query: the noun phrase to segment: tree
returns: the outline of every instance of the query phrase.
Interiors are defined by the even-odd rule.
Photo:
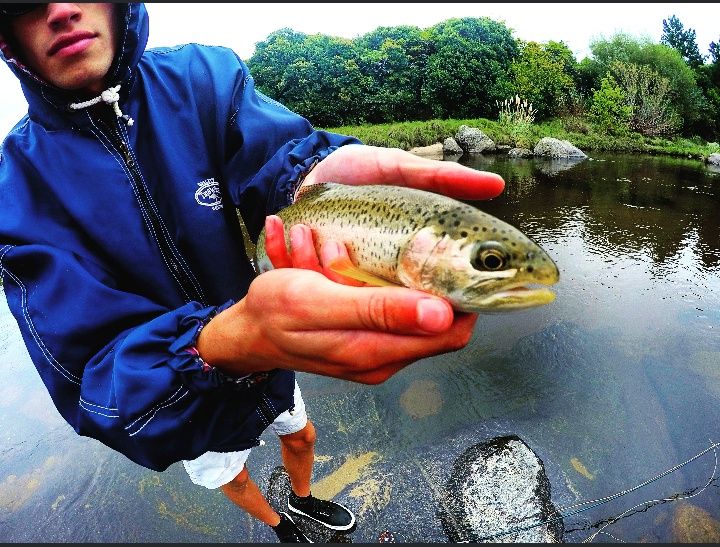
[[[641,65],[616,61],[610,68],[610,73],[622,89],[625,102],[631,109],[630,128],[646,136],[668,136],[673,135],[681,124],[681,120],[671,100],[669,80],[659,74],[647,65]]]
[[[494,116],[496,109],[496,101],[501,101],[511,95],[512,89],[509,73],[509,66],[518,53],[518,46],[509,29],[503,24],[486,17],[476,18],[452,18],[430,28],[428,39],[433,43],[433,50],[428,59],[422,95],[423,103],[431,105],[434,117],[443,118],[454,117],[465,118]]]
[[[329,127],[364,122],[364,100],[368,95],[368,82],[359,69],[356,51],[351,41],[319,34],[307,35],[284,29],[271,35],[268,41],[259,44],[253,57],[247,63],[254,73],[258,89],[308,119],[315,125]]]
[[[256,44],[255,52],[247,62],[249,68],[254,78],[257,87],[274,99],[282,101],[280,90],[280,83],[286,68],[296,60],[308,35],[288,28],[282,28],[268,35],[267,39]]]
[[[683,122],[681,131],[688,136],[707,134],[712,124],[712,120],[708,119],[707,113],[709,108],[708,102],[697,82],[696,73],[685,61],[677,50],[667,45],[651,42],[649,38],[635,38],[623,33],[617,33],[609,39],[598,39],[591,41],[590,46],[593,57],[589,65],[583,67],[584,74],[597,74],[601,77],[608,73],[615,62],[646,66],[668,81],[668,92],[670,100]],[[598,80],[591,86],[596,89],[601,86]]]
[[[537,112],[537,119],[546,119],[556,115],[571,102],[572,95],[575,89],[575,84],[573,76],[575,72],[575,60],[571,50],[564,43],[551,41],[544,45],[531,41],[520,45],[520,54],[511,65],[510,69],[513,79],[516,94],[532,103]]]
[[[669,19],[663,19],[663,33],[660,42],[673,48],[679,52],[683,58],[692,68],[696,68],[704,64],[704,58],[700,53],[696,40],[696,32],[692,29],[685,30],[683,25],[679,19],[673,14]]]
[[[632,116],[632,108],[628,103],[625,93],[610,73],[601,79],[601,86],[599,90],[594,90],[588,115],[589,120],[602,131],[608,134],[621,136],[630,133],[630,123]]]
[[[425,78],[425,68],[430,50],[430,44],[422,30],[412,26],[399,26],[397,27],[381,27],[355,40],[355,45],[360,59],[359,63],[362,73],[369,78],[370,91],[365,104],[367,121],[375,123],[431,118],[431,109],[422,102],[421,92]]]

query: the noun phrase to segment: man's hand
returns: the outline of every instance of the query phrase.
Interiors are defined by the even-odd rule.
[[[332,272],[327,266],[337,260],[349,260],[345,246],[337,241],[326,242],[318,253],[309,227],[298,224],[290,228],[291,250],[286,249],[282,220],[276,216],[266,218],[266,252],[275,269],[260,275],[251,283],[248,293],[241,301],[216,316],[200,333],[197,346],[205,361],[230,374],[240,374],[277,368],[293,369],[368,384],[380,384],[409,364],[423,358],[460,349],[469,343],[478,315],[454,311],[447,301],[423,292],[402,287],[370,287]],[[348,145],[336,150],[316,166],[305,178],[303,186],[326,182],[353,184],[392,184],[417,188],[444,194],[457,199],[487,199],[499,195],[504,187],[504,180],[496,174],[474,170],[456,163],[425,159],[401,150],[359,145]]]
[[[481,200],[496,197],[504,190],[504,180],[497,174],[473,169],[454,162],[446,162],[420,157],[403,150],[354,144],[341,147],[330,154],[310,171],[303,182],[302,187],[324,182],[333,182],[356,185],[369,184],[387,184],[411,187],[443,194],[456,199]]]
[[[445,300],[412,289],[384,287],[355,287],[336,283],[316,271],[294,268],[280,268],[261,274],[251,283],[248,294],[240,301],[212,319],[200,333],[197,347],[204,360],[230,374],[240,374],[277,368],[293,369],[368,384],[375,384],[383,382],[407,365],[422,358],[460,349],[467,344],[472,335],[476,314],[455,313]]]

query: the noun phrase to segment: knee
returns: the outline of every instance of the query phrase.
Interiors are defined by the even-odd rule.
[[[237,492],[242,492],[247,488],[250,478],[246,467],[243,467],[242,471],[232,480],[224,485],[222,486],[223,490],[231,489]]]
[[[316,439],[316,432],[312,422],[308,421],[306,426],[301,430],[292,434],[282,436],[281,441],[286,448],[294,452],[303,452],[309,450],[314,446]]]

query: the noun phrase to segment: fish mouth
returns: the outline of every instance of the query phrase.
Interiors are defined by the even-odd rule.
[[[476,312],[501,311],[517,309],[525,309],[539,306],[551,303],[555,300],[555,292],[544,286],[539,286],[519,283],[510,286],[506,286],[492,293],[470,299],[468,303],[463,307],[464,311]]]

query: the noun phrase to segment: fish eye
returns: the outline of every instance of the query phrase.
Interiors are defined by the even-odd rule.
[[[507,257],[501,245],[496,242],[485,242],[479,246],[471,262],[473,268],[483,271],[497,271],[502,269],[507,263]]]

